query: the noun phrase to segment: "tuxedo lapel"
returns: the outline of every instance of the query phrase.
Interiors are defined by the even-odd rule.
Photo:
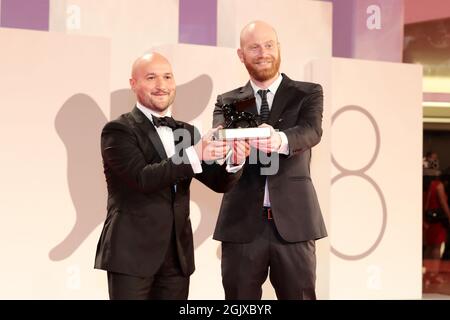
[[[279,117],[287,105],[288,99],[291,95],[289,94],[290,88],[290,83],[292,80],[288,78],[285,74],[282,74],[283,78],[282,82],[277,90],[273,101],[269,118],[268,124],[274,127],[279,122]]]
[[[160,138],[154,126],[148,118],[136,107],[134,107],[131,113],[136,121],[137,125],[142,131],[145,135],[146,134],[151,141],[161,159],[162,160],[167,159],[167,156],[164,147]]]
[[[150,129],[148,133],[148,136],[152,142],[159,155],[162,160],[167,159],[167,155],[165,151],[164,147],[160,138],[154,126],[150,122]]]
[[[183,143],[182,147],[186,147],[195,145],[198,140],[200,139],[198,136],[196,140],[195,134],[196,134],[193,126],[188,124],[181,121],[177,121],[177,125],[178,129],[186,130],[189,133],[185,135],[184,133],[177,137],[175,137],[175,144],[176,150],[179,143]],[[184,137],[185,138],[189,139],[189,141],[184,141]]]

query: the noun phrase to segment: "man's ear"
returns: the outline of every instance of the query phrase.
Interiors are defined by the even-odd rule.
[[[238,56],[241,62],[244,63],[243,52],[241,48],[238,48],[237,51]]]
[[[136,80],[134,78],[130,78],[129,81],[130,86],[133,91],[134,91],[134,89],[136,84]]]

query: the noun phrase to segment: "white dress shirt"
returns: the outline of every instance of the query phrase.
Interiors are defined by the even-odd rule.
[[[273,102],[276,92],[282,81],[282,76],[280,73],[277,79],[266,89],[269,90],[266,95],[267,99],[269,110],[271,110]],[[289,155],[289,149],[287,137],[284,132],[278,132],[281,138],[281,144],[277,152],[279,153]],[[261,105],[262,103],[262,99],[258,92],[260,90],[264,90],[256,85],[253,81],[250,80],[250,83],[253,89],[255,97],[258,114],[260,114]]]
[[[160,126],[155,128],[161,140],[168,158],[172,157],[175,153],[175,147],[174,136],[173,132],[171,128],[166,126]],[[202,169],[200,161],[195,151],[193,146],[186,148],[185,150],[194,173],[201,173]],[[143,112],[146,117],[153,123],[152,115],[156,117],[171,116],[171,112],[169,108],[164,116],[158,113],[145,107],[137,101],[136,106],[139,110]]]

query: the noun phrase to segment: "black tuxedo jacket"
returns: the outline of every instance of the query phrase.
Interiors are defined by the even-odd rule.
[[[232,183],[238,179],[241,173],[228,174],[223,166],[202,164],[203,172],[195,176],[191,164],[176,164],[173,157],[167,158],[162,142],[154,126],[136,106],[132,111],[105,125],[101,135],[101,149],[108,192],[107,215],[97,248],[95,263],[95,268],[136,276],[149,277],[156,273],[164,260],[174,226],[178,254],[183,275],[190,275],[194,270],[194,259],[193,238],[189,213],[189,186],[194,176],[216,192],[224,192],[230,189]],[[194,127],[186,123],[178,122],[181,127],[189,131],[191,139],[186,145],[194,145],[200,136]]]
[[[317,197],[310,175],[311,148],[320,142],[322,131],[323,93],[320,85],[311,83],[294,81],[282,74],[283,79],[275,95],[268,124],[285,133],[287,137],[289,146],[289,155],[279,155],[279,171],[274,175],[265,176],[260,173],[261,166],[257,164],[250,164],[247,158],[241,178],[231,190],[224,194],[217,223],[214,234],[214,239],[229,242],[251,242],[264,226],[264,220],[261,219],[266,178],[268,181],[268,186],[274,221],[278,231],[283,239],[289,242],[295,242],[318,239],[326,236],[327,234]],[[238,100],[249,98],[254,96],[250,81],[244,86],[218,96],[213,118],[213,126],[216,127],[224,122],[222,110],[220,106]],[[250,111],[257,115],[256,104]]]

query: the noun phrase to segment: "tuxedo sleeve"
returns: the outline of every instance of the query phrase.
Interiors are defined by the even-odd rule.
[[[288,140],[289,150],[289,157],[311,148],[320,142],[322,134],[323,95],[322,87],[318,84],[315,84],[308,94],[302,99],[297,122],[295,126],[283,131],[285,133]]]
[[[219,95],[217,98],[217,99],[213,113],[213,128],[215,128],[219,126],[220,125],[224,126],[225,124],[225,119],[223,113],[222,107],[223,103],[222,101],[222,97]]]
[[[103,160],[109,168],[127,184],[132,187],[144,193],[150,193],[178,182],[181,179],[193,177],[194,173],[190,163],[175,164],[171,157],[158,163],[148,164],[141,149],[138,145],[137,138],[131,129],[125,125],[121,123],[113,121],[108,123],[103,129],[101,136],[101,149]]]
[[[210,164],[202,163],[203,172],[201,174],[197,174],[195,177],[204,184],[215,192],[222,193],[228,192],[234,185],[238,181],[242,174],[242,168],[238,171],[234,173],[226,171],[226,167],[227,165],[226,162],[221,165],[216,163]]]

